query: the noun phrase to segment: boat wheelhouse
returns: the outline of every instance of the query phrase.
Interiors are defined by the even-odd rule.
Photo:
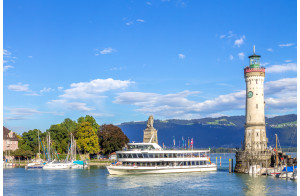
[[[162,149],[158,144],[154,143],[128,143],[128,147],[116,152],[118,161],[107,167],[109,173],[113,175],[128,174],[138,174],[161,173],[199,172],[202,171],[216,171],[217,169],[216,165],[210,161],[208,154],[210,150],[170,150]]]

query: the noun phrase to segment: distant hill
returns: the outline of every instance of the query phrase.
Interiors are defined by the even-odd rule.
[[[187,140],[189,136],[194,138],[194,146],[199,148],[218,147],[240,147],[244,136],[244,132],[245,116],[222,116],[224,117],[212,118],[207,118],[187,120],[172,119],[163,121],[159,120],[154,120],[154,126],[158,131],[158,140],[160,145],[173,146],[173,135],[175,138],[177,147],[183,136]],[[297,114],[289,114],[291,115],[278,116],[271,118],[266,118],[266,128],[269,141],[268,145],[275,146],[275,132],[278,136],[281,147],[297,147]],[[147,121],[141,122],[128,122],[118,125],[128,137],[130,141],[141,142],[143,141],[143,131],[146,127]]]

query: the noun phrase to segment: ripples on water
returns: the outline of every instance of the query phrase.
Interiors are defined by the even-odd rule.
[[[277,179],[273,177],[257,176],[258,177],[241,174],[228,173],[228,159],[233,157],[233,154],[212,154],[211,156],[213,163],[217,155],[219,164],[219,157],[222,156],[222,167],[216,172],[205,172],[193,173],[171,174],[137,175],[119,176],[109,176],[107,170],[93,165],[89,170],[67,170],[63,171],[25,170],[24,168],[4,169],[3,173],[4,177],[3,181],[4,195],[69,195],[73,194],[84,195],[229,195],[233,196],[242,195],[296,195],[297,187],[297,182],[289,180]]]

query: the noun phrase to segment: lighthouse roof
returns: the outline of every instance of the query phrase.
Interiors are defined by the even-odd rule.
[[[247,58],[258,57],[262,57],[260,55],[254,54],[252,55]]]

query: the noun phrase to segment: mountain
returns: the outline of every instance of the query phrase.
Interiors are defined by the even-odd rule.
[[[193,137],[194,143],[194,147],[201,148],[216,147],[228,147],[232,148],[236,147],[240,147],[244,137],[244,132],[245,116],[222,116],[224,117],[212,118],[207,118],[187,120],[170,119],[170,120],[154,120],[154,126],[158,131],[158,140],[160,145],[173,146],[173,135],[175,138],[176,147],[180,142],[182,146],[182,137],[186,140]],[[275,146],[275,135],[277,133],[281,147],[297,147],[297,114],[288,114],[290,115],[278,116],[270,118],[266,118],[266,128],[269,141],[268,145]],[[146,127],[147,121],[140,122],[128,122],[118,125],[128,137],[130,141],[141,142],[143,141],[143,131]]]

